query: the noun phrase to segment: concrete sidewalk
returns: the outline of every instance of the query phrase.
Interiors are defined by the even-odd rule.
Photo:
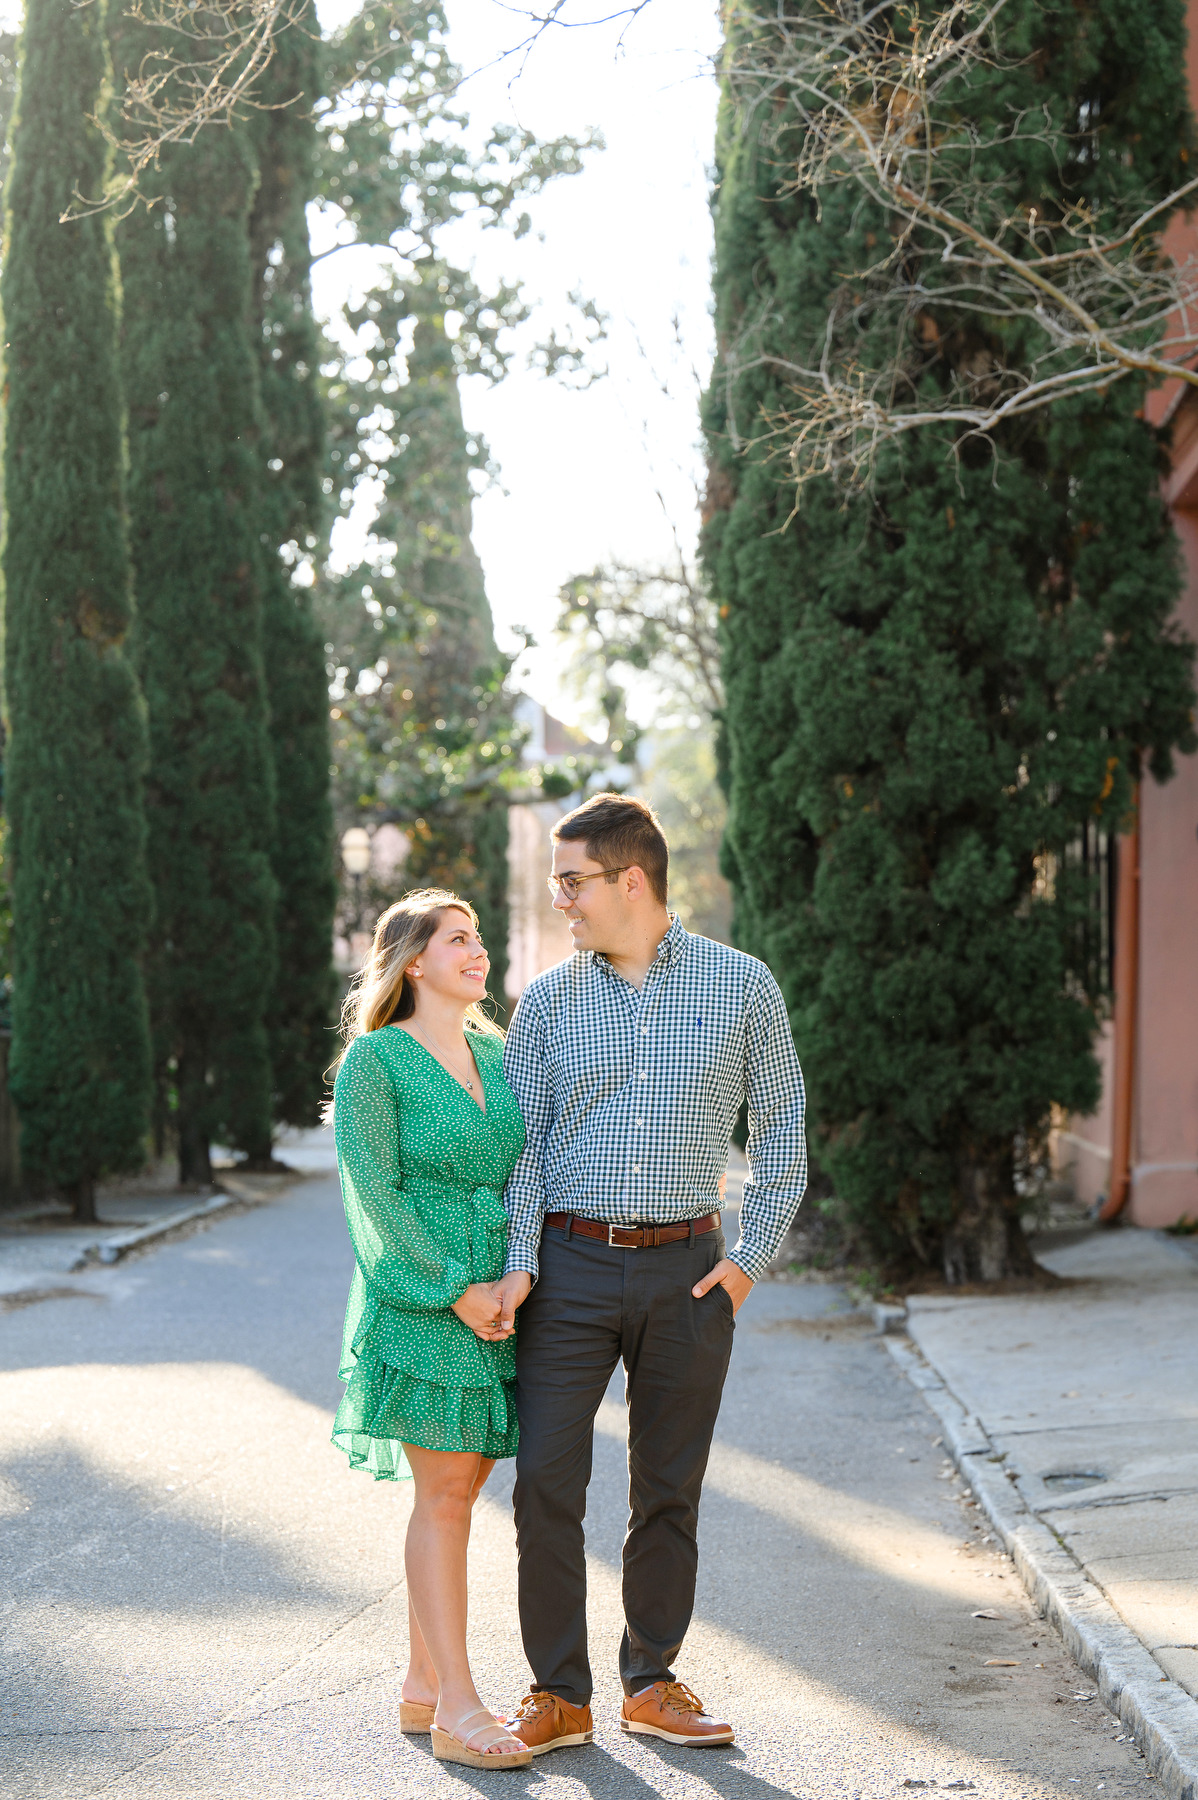
[[[1198,1651],[1198,1246],[1159,1233],[1084,1229],[1038,1240],[1037,1259],[1070,1284],[1054,1291],[1003,1297],[911,1297],[906,1323],[917,1357],[896,1344],[896,1354],[945,1420],[957,1461],[1009,1542],[1022,1536],[1024,1579],[1043,1602],[1050,1589],[1060,1600],[1048,1605],[1072,1650],[1099,1680],[1105,1700],[1135,1714],[1146,1731],[1158,1729],[1172,1741],[1173,1763],[1162,1751],[1162,1771],[1174,1792],[1198,1792],[1198,1704]]]

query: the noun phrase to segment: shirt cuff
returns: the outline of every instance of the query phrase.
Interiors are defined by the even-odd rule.
[[[536,1246],[524,1240],[510,1243],[504,1271],[505,1275],[516,1271],[529,1273],[535,1285],[539,1275],[539,1260]]]
[[[742,1238],[728,1254],[729,1259],[751,1280],[755,1282],[765,1273],[772,1259],[769,1253],[749,1245]]]

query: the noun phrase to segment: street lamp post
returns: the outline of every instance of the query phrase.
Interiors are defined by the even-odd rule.
[[[372,856],[372,847],[369,833],[363,827],[351,827],[344,832],[340,841],[340,850],[344,868],[353,881],[353,925],[355,930],[360,929],[362,908],[361,893],[363,877],[370,867]]]

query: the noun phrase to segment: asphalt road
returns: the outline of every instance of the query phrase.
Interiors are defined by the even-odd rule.
[[[835,1288],[763,1283],[743,1310],[704,1502],[698,1612],[678,1672],[738,1730],[735,1747],[682,1752],[617,1730],[618,1565],[626,1494],[619,1388],[601,1410],[589,1526],[597,1744],[537,1760],[530,1770],[481,1774],[435,1765],[426,1739],[403,1739],[396,1726],[406,1631],[402,1547],[410,1490],[354,1474],[328,1442],[342,1311],[351,1267],[335,1183],[326,1175],[268,1204],[80,1280],[81,1293],[0,1314],[1,1796],[282,1798],[532,1795],[537,1800],[773,1800],[782,1794],[880,1800],[931,1784],[997,1797],[1152,1794],[1144,1763],[1046,1629],[942,1462],[933,1418]],[[509,1468],[501,1465],[479,1510],[472,1575],[472,1648],[481,1690],[497,1707],[519,1700],[525,1677],[515,1614]]]

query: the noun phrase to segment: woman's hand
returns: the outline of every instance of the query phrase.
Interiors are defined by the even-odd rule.
[[[478,1337],[488,1340],[508,1334],[497,1330],[500,1312],[500,1303],[491,1284],[472,1283],[451,1307],[457,1315]]]

